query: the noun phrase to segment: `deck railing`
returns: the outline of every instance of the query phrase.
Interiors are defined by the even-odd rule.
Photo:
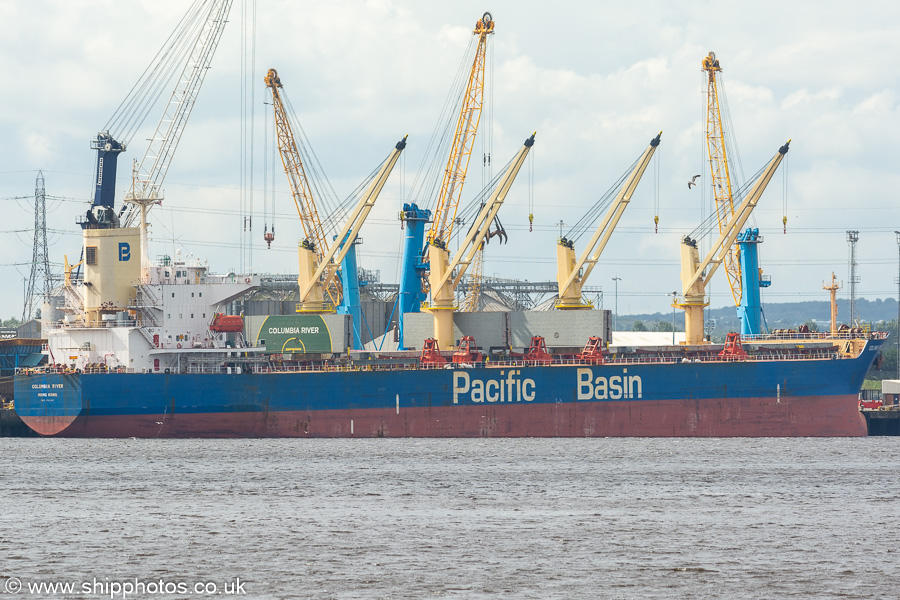
[[[62,364],[31,368],[16,368],[16,374],[75,373],[95,374],[174,373],[208,374],[269,373],[305,373],[420,370],[464,368],[474,369],[521,368],[541,365],[541,361],[529,361],[522,357],[499,359],[490,358],[487,362],[463,365],[420,365],[416,353],[373,360],[349,360],[345,358],[332,361],[320,361],[305,363],[285,363],[258,355],[252,358],[219,357],[214,354],[201,357],[191,356],[188,351],[180,369],[151,368],[139,369],[92,364],[82,369],[71,369]],[[742,336],[741,341],[748,344],[749,355],[719,357],[720,346],[686,348],[684,352],[660,350],[654,353],[633,354],[606,353],[602,363],[609,366],[623,366],[649,364],[677,364],[753,362],[773,362],[811,360],[834,360],[846,358],[836,346],[845,346],[848,340],[887,339],[888,333],[867,331],[830,334],[783,332],[764,335]],[[833,341],[838,343],[831,347],[822,345],[804,348],[798,344],[779,349],[777,344],[765,348],[765,342],[784,342],[810,342]],[[550,366],[591,366],[597,363],[571,357],[556,357]],[[121,326],[122,322],[104,322],[101,326]]]
[[[364,361],[298,364],[288,364],[272,362],[246,362],[230,359],[225,363],[186,364],[178,371],[171,369],[166,373],[166,369],[139,369],[119,367],[90,366],[82,369],[54,366],[16,369],[16,374],[73,374],[77,373],[92,374],[129,374],[142,373],[165,374],[178,372],[191,374],[294,373],[309,373],[379,371],[434,370],[461,368],[470,369],[524,368],[543,365],[539,362],[521,359],[503,360],[492,360],[486,363],[433,365],[424,365],[408,362],[385,363],[381,362],[368,364]],[[621,366],[661,364],[698,364],[746,362],[775,362],[809,360],[834,360],[842,358],[837,352],[822,349],[809,351],[771,352],[752,354],[746,357],[720,357],[713,355],[692,357],[672,356],[607,356],[603,364],[607,366]],[[555,360],[549,367],[580,366],[597,366],[589,361],[570,358]]]

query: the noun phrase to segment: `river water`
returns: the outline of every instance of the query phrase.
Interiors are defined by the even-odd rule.
[[[871,598],[895,597],[900,586],[900,438],[811,439],[171,440],[77,440],[0,438],[0,597],[151,598],[202,597],[212,592],[233,592],[248,598]],[[33,586],[69,583],[76,591],[51,593]]]

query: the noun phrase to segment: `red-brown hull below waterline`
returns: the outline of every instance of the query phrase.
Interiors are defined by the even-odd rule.
[[[79,415],[75,417],[23,417],[26,423],[39,434],[65,437],[212,438],[292,437],[328,438],[403,437],[441,438],[450,437],[836,437],[867,435],[865,418],[859,413],[856,395],[816,396],[782,398],[702,399],[651,401],[566,402],[546,404],[505,404],[454,405],[412,408],[345,409],[341,410],[195,413],[143,415]]]

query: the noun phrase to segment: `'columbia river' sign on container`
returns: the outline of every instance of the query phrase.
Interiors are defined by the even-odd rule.
[[[267,351],[278,353],[307,353],[332,352],[331,336],[323,319],[317,315],[273,315],[266,318],[259,331],[257,338],[265,341]]]

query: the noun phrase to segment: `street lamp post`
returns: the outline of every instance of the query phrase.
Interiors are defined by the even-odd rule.
[[[560,231],[559,237],[561,240],[562,236],[562,231],[563,227],[567,226],[562,219],[557,223],[555,225],[559,227]]]
[[[898,300],[897,337],[897,344],[898,354],[897,358],[898,366],[897,365],[898,373],[898,379],[900,379],[900,262],[898,262],[898,275],[897,279],[898,287]],[[900,254],[900,231],[895,231],[896,239],[898,246],[898,254]],[[900,257],[898,257],[898,261],[900,261]]]
[[[612,279],[615,283],[615,303],[614,326],[614,331],[617,330],[617,316],[618,312],[617,295],[618,282],[622,279],[618,277],[613,277]]]
[[[672,345],[675,346],[675,330],[676,308],[676,303],[677,292],[673,291],[671,294],[673,298],[672,307],[673,305],[673,311],[672,332]]]

